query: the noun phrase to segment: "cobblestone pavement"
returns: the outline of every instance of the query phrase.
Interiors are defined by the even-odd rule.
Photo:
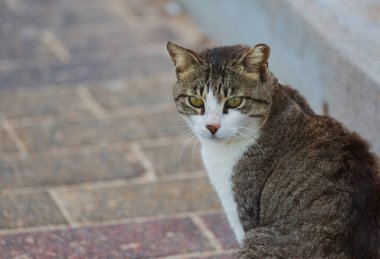
[[[236,244],[214,193],[208,182],[195,146],[191,143],[183,148],[184,123],[175,110],[171,95],[171,89],[175,79],[171,62],[166,53],[165,44],[169,40],[191,47],[202,47],[209,42],[184,13],[172,17],[166,13],[175,11],[167,1],[129,0],[2,0],[0,5],[0,258],[230,258]]]

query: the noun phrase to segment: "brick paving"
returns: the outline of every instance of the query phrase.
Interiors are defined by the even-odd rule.
[[[35,0],[3,0],[0,4],[0,258],[231,258],[237,244],[222,212],[216,196],[209,184],[198,153],[198,146],[184,137],[185,127],[172,102],[171,89],[175,79],[171,62],[167,55],[165,45],[170,40],[191,47],[199,48],[208,44],[208,40],[184,13],[173,16],[167,15],[168,1],[128,0]]]

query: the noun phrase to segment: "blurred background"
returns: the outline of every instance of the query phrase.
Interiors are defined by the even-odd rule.
[[[271,47],[270,68],[282,82],[290,83],[303,94],[318,113],[331,115],[370,141],[376,153],[380,155],[380,0],[283,0],[236,0],[178,0],[0,0],[0,258],[230,258],[237,245],[221,210],[218,200],[209,184],[198,153],[199,146],[194,138],[186,134],[186,126],[176,111],[172,98],[172,87],[175,81],[173,65],[166,51],[166,42],[171,41],[195,50],[219,45],[268,43]]]

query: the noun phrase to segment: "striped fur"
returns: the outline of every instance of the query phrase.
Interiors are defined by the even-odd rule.
[[[212,182],[221,199],[230,222],[241,244],[238,254],[238,258],[262,258],[266,257],[289,258],[378,258],[379,241],[378,228],[380,194],[379,173],[379,163],[366,142],[332,118],[315,114],[306,101],[297,91],[286,85],[280,84],[276,78],[268,69],[269,47],[261,44],[252,48],[240,45],[208,49],[199,53],[168,43],[168,49],[176,67],[178,81],[174,87],[174,97],[178,110],[185,118],[202,143],[202,156]],[[234,96],[243,96],[243,103],[235,109],[226,109],[225,101]],[[193,108],[187,100],[189,95],[204,99],[204,108]],[[211,121],[221,125],[217,133],[213,135],[203,125]],[[187,62],[177,65],[178,54]],[[212,94],[213,109],[207,106]],[[210,119],[210,111],[215,115]]]

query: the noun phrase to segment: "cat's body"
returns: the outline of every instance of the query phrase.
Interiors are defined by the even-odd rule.
[[[219,196],[229,222],[241,246],[238,254],[240,258],[286,257],[377,258],[379,246],[378,228],[379,202],[379,169],[375,157],[369,152],[368,145],[356,134],[349,131],[333,119],[316,115],[298,92],[280,83],[266,68],[270,50],[264,45],[259,45],[254,48],[239,46],[210,49],[199,54],[169,43],[168,48],[177,69],[178,81],[173,91],[179,112],[183,114],[202,144],[201,154],[211,182]]]

